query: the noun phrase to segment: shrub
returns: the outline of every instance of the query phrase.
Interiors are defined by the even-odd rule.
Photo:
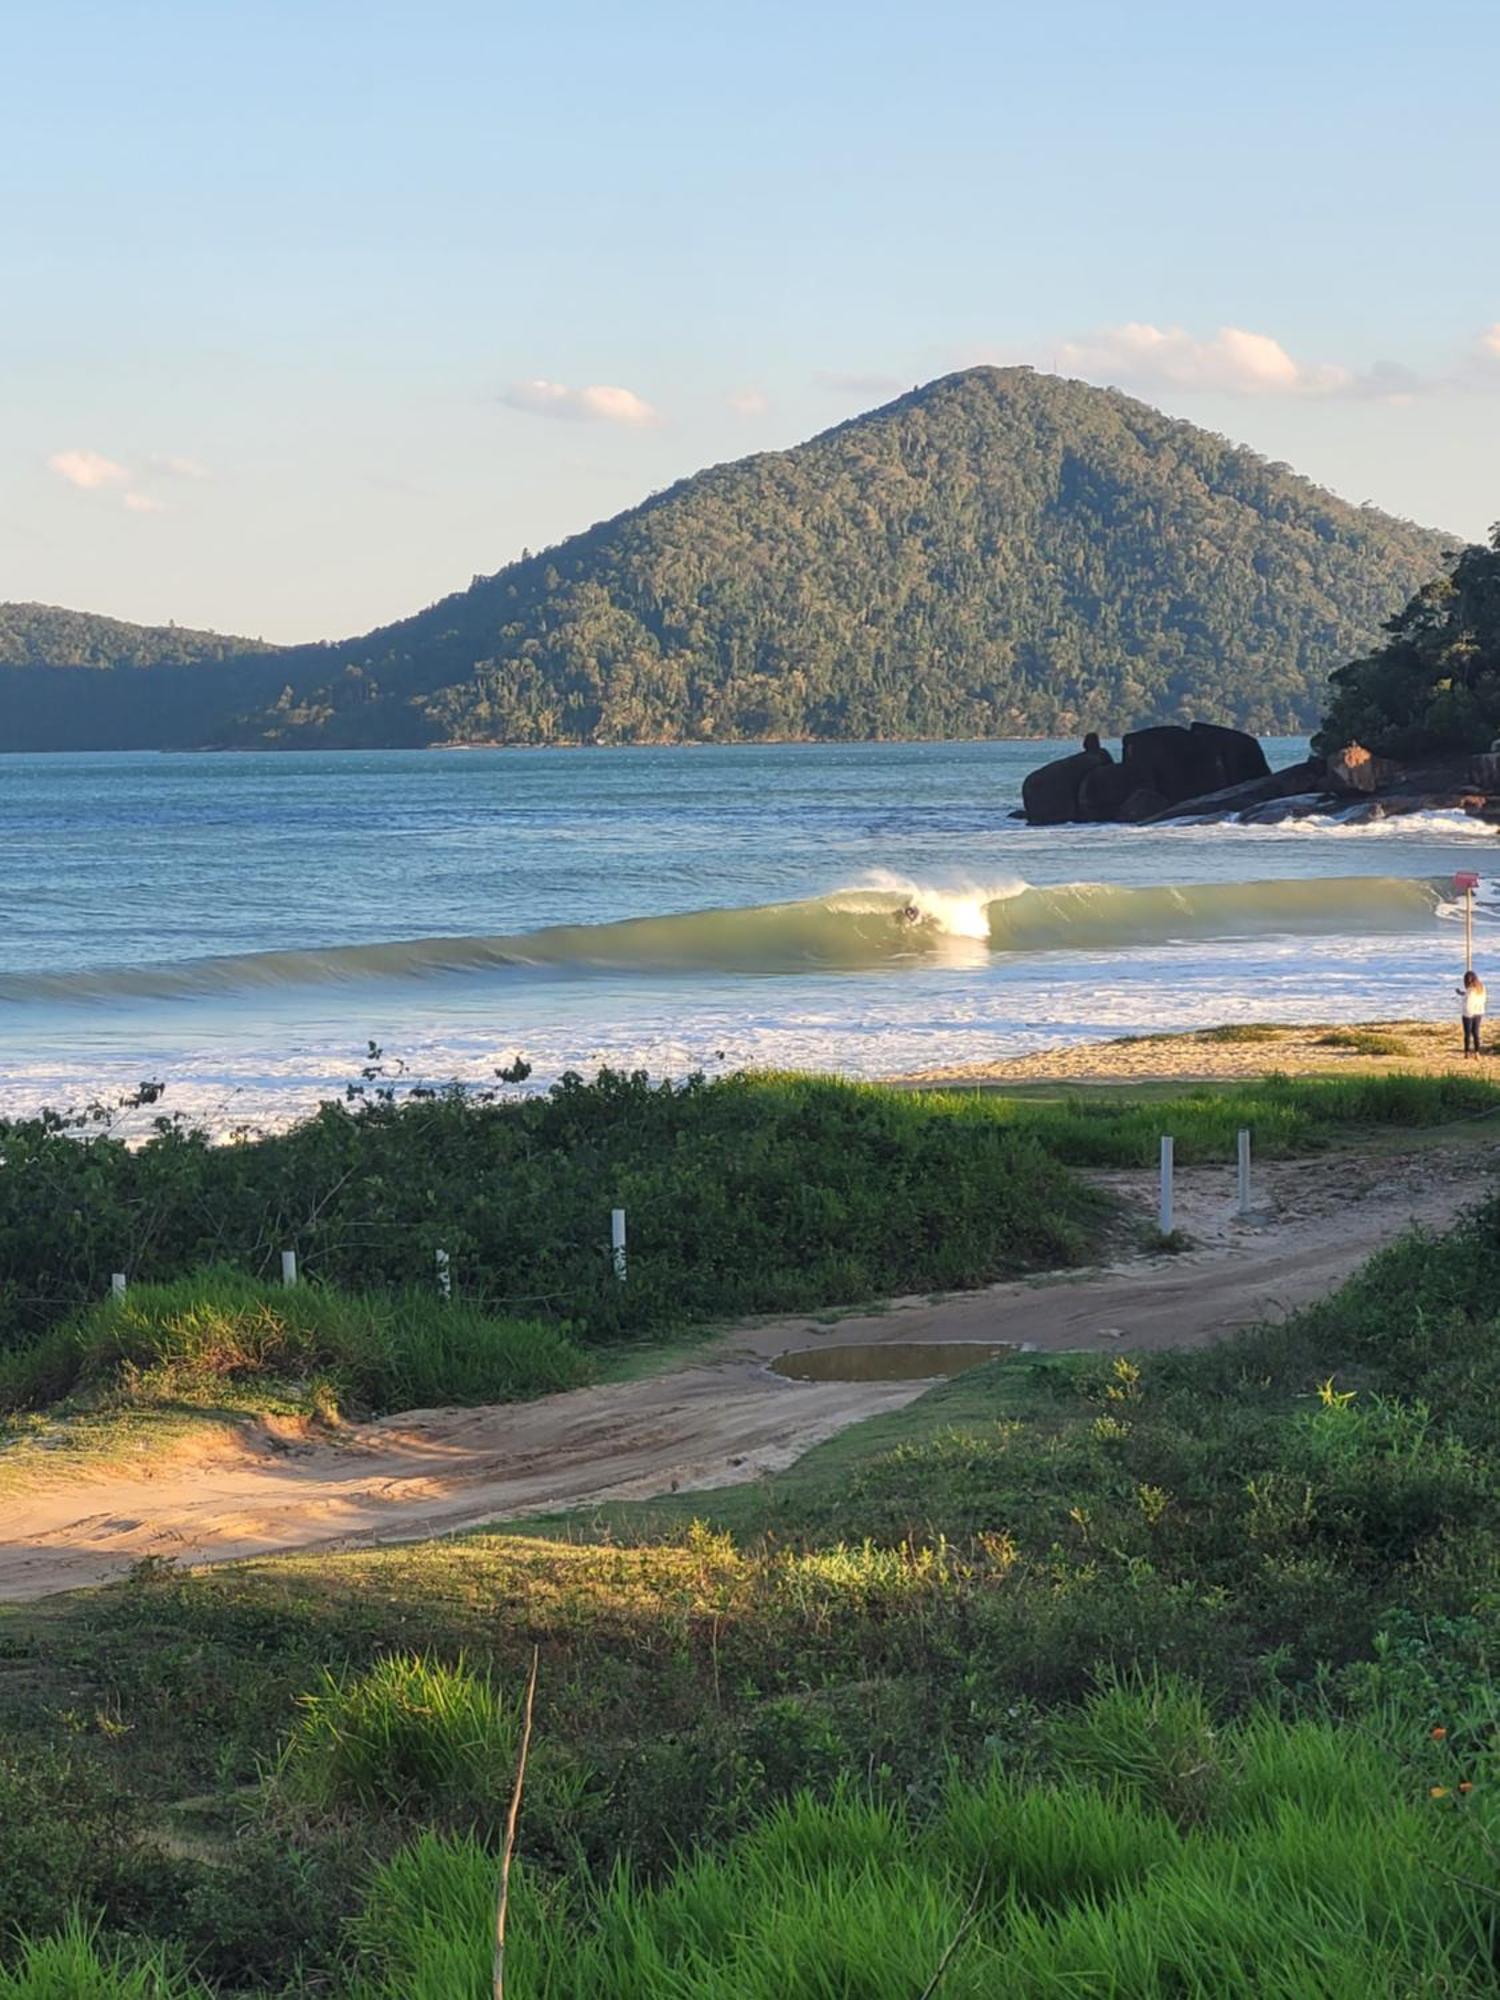
[[[519,1708],[463,1664],[432,1664],[412,1653],[386,1656],[365,1673],[342,1679],[326,1673],[320,1690],[304,1697],[301,1716],[286,1744],[277,1769],[278,1788],[286,1799],[322,1810],[425,1811],[488,1827],[503,1820],[514,1779],[520,1735]]]

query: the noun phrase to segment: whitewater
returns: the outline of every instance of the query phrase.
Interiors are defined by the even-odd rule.
[[[1448,1013],[1459,950],[1453,872],[1481,874],[1480,953],[1500,910],[1488,860],[1494,833],[1460,815],[1422,815],[1360,827],[1338,816],[1268,828],[1182,824],[1159,828],[1028,828],[1012,817],[1025,771],[1066,745],[973,743],[586,751],[0,756],[0,1113],[73,1105],[154,1079],[167,1087],[160,1105],[223,1132],[276,1125],[360,1079],[373,1040],[383,1072],[403,1085],[480,1082],[524,1056],[537,1083],[607,1063],[675,1075],[747,1065],[828,1069],[859,1077],[985,1059],[1097,1034],[1145,1033],[1232,1020],[1331,1020]],[[1275,764],[1303,754],[1291,741],[1269,746]]]

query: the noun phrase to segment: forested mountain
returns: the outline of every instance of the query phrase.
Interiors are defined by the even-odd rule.
[[[192,741],[253,691],[275,692],[275,675],[262,682],[255,676],[275,650],[259,641],[178,627],[146,627],[42,604],[0,603],[0,750],[78,747],[133,748]]]
[[[1380,624],[1436,566],[1446,538],[1344,502],[1256,455],[1117,393],[1020,369],[983,369],[946,377],[793,449],[710,469],[541,555],[527,557],[409,619],[357,639],[194,672],[148,702],[164,741],[343,746],[470,740],[547,743],[1071,733],[1195,715],[1265,729],[1311,727],[1324,707],[1328,673],[1371,642]],[[10,690],[10,736],[26,740],[25,690]]]

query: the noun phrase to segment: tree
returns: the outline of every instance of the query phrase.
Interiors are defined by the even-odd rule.
[[[1422,586],[1401,612],[1384,625],[1390,639],[1378,650],[1343,667],[1332,676],[1335,694],[1314,745],[1331,754],[1353,740],[1390,756],[1486,751],[1500,733],[1500,525],[1496,524],[1488,546],[1470,545],[1451,559],[1448,570]]]

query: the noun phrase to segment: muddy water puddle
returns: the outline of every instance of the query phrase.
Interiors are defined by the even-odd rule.
[[[768,1363],[772,1372],[789,1379],[814,1382],[883,1382],[914,1381],[954,1377],[987,1361],[1016,1353],[1014,1344],[966,1341],[962,1342],[888,1342],[796,1349],[783,1352]]]

